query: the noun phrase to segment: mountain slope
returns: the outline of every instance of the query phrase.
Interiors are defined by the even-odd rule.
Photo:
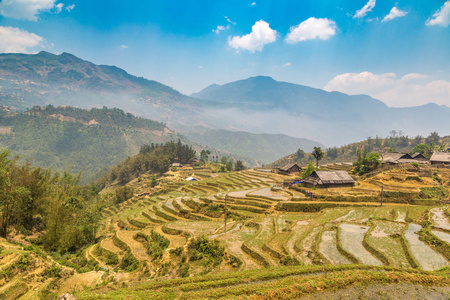
[[[375,135],[386,136],[392,129],[401,130],[410,135],[426,135],[435,130],[442,134],[450,133],[450,128],[447,124],[450,117],[450,108],[431,104],[416,107],[400,108],[390,108],[380,101],[365,95],[356,95],[352,96],[337,92],[327,92],[319,89],[283,82],[279,82],[269,77],[259,76],[220,85],[213,85],[190,96],[233,107],[234,111],[227,114],[228,118],[237,124],[247,125],[251,132],[283,133],[295,137],[302,137],[320,141],[329,145],[340,145]]]
[[[263,164],[266,164],[295,151],[300,148],[311,152],[314,146],[323,146],[320,143],[306,139],[295,138],[280,134],[276,135],[272,134],[255,134],[247,132],[237,132],[222,130],[209,130],[203,133],[185,133],[189,140],[215,148],[230,152],[245,157],[251,157]]]

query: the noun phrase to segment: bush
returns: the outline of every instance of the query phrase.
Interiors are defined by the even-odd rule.
[[[224,248],[218,240],[210,240],[205,236],[200,236],[200,237],[193,239],[188,246],[190,258],[191,261],[197,261],[195,260],[205,259],[205,265],[210,265],[217,266],[222,262],[224,254]]]

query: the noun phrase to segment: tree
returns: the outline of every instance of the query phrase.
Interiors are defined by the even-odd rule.
[[[238,171],[245,170],[246,168],[242,161],[241,160],[237,160],[235,164],[235,170]]]
[[[421,143],[414,146],[415,147],[411,150],[410,154],[419,153],[423,155],[427,158],[430,158],[432,154],[433,150],[432,146],[430,145],[425,144]]]
[[[370,153],[366,150],[360,151],[362,150],[358,150],[357,153],[357,160],[354,164],[355,167],[354,172],[360,175],[367,173],[377,168],[380,163],[381,163],[379,154],[374,152]]]
[[[437,145],[439,142],[440,138],[439,134],[435,131],[436,132],[431,132],[429,136],[426,139],[425,143],[428,145]]]
[[[302,174],[302,178],[305,178],[311,175],[316,169],[314,166],[313,162],[311,160],[308,164],[308,166],[303,170]]]
[[[301,149],[299,148],[296,153],[296,157],[298,161],[299,160],[303,158],[304,158],[305,154],[305,152]]]
[[[327,157],[329,157],[333,159],[337,158],[338,156],[338,149],[336,147],[332,147],[327,150]]]
[[[200,159],[202,162],[206,162],[208,158],[208,155],[206,151],[204,150],[206,149],[203,149],[200,154]]]
[[[312,154],[316,161],[316,167],[318,168],[319,161],[323,159],[324,155],[324,153],[320,147],[314,147],[314,149],[312,153]]]

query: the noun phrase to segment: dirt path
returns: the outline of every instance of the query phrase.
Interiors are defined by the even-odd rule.
[[[139,260],[149,260],[149,256],[147,255],[146,250],[142,244],[132,238],[138,231],[118,231],[117,233],[117,237],[128,245],[131,249],[133,255]]]
[[[422,269],[427,271],[431,270],[435,270],[444,267],[450,264],[439,254],[435,252],[423,242],[419,240],[418,236],[415,232],[421,231],[422,227],[416,224],[410,223],[408,228],[405,233],[405,237],[409,245],[411,253],[419,264]]]
[[[86,250],[86,256],[89,261],[89,257],[90,257],[96,261],[98,262],[100,268],[107,269],[108,267],[107,265],[93,254],[94,248],[96,245],[97,244],[93,245]]]

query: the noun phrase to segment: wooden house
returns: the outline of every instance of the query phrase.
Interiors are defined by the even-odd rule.
[[[384,164],[390,164],[409,163],[418,163],[422,161],[420,161],[415,159],[410,155],[407,153],[403,153],[393,152],[391,153],[386,153],[382,155],[382,158],[381,163]]]
[[[450,153],[448,152],[434,152],[430,159],[431,164],[450,164]]]
[[[423,154],[419,153],[415,153],[410,156],[415,160],[422,161],[428,161],[426,157]]]
[[[310,176],[302,180],[302,184],[309,187],[329,188],[336,187],[351,187],[355,185],[356,181],[345,171],[314,171]]]
[[[295,163],[290,163],[278,169],[278,173],[280,174],[287,175],[297,172],[299,172],[302,170],[300,166],[299,166]]]

